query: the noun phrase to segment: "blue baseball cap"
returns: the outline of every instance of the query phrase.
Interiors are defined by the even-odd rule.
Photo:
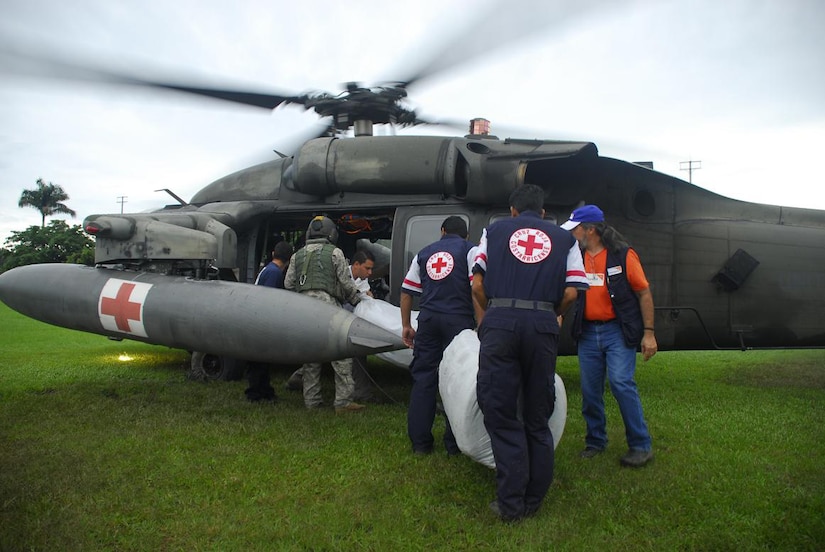
[[[581,223],[591,223],[604,222],[604,214],[600,208],[595,205],[585,205],[574,210],[570,216],[569,220],[559,226],[566,230],[572,230]]]

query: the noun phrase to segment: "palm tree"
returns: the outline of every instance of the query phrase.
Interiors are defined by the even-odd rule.
[[[36,182],[38,189],[24,190],[19,201],[19,207],[32,207],[36,209],[41,213],[42,217],[41,227],[45,227],[45,220],[46,216],[51,216],[55,214],[68,214],[75,218],[76,212],[61,202],[69,199],[68,195],[60,185],[56,185],[51,183],[45,184],[40,177]]]

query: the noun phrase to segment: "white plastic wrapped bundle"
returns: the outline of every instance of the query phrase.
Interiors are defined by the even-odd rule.
[[[477,402],[476,385],[478,368],[479,340],[474,330],[464,330],[452,342],[445,351],[439,370],[439,388],[444,408],[449,419],[459,447],[462,452],[476,461],[491,468],[495,467],[489,436],[483,423],[483,415]],[[557,447],[564,430],[567,414],[567,400],[565,387],[560,377],[555,374],[555,408],[548,424],[553,435],[555,448]]]
[[[354,314],[401,337],[402,330],[400,308],[395,306],[388,302],[374,299],[366,299],[359,302],[354,309]],[[398,367],[409,368],[413,355],[412,349],[407,348],[378,354],[378,357]],[[417,330],[417,321],[418,311],[411,311],[411,325]]]

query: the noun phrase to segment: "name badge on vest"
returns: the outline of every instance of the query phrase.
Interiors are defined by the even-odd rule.
[[[623,272],[622,267],[620,264],[619,266],[611,267],[608,268],[607,271],[608,276],[614,276]]]
[[[586,273],[588,284],[591,286],[604,286],[605,284],[604,274],[600,273]]]

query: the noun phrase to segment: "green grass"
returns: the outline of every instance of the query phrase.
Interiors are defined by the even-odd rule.
[[[388,401],[355,415],[337,416],[330,410],[307,412],[299,394],[280,391],[281,401],[274,406],[249,404],[243,397],[244,382],[202,383],[185,379],[185,352],[64,330],[26,319],[0,304],[0,550],[564,550],[819,550],[825,540],[825,351],[663,352],[639,367],[637,376],[656,454],[655,462],[642,470],[621,469],[617,460],[625,451],[623,429],[613,398],[607,398],[611,444],[606,453],[587,462],[577,457],[584,442],[576,359],[561,358],[558,370],[566,385],[570,405],[566,430],[557,451],[556,478],[540,515],[514,526],[497,523],[486,508],[494,496],[494,472],[464,457],[449,458],[442,452],[422,459],[409,454],[405,406]],[[392,398],[404,404],[409,387],[407,372],[371,360],[374,376]],[[279,391],[290,372],[276,370],[273,381]],[[121,352],[134,357],[129,363],[117,360]],[[325,380],[325,392],[332,394],[332,379]]]

